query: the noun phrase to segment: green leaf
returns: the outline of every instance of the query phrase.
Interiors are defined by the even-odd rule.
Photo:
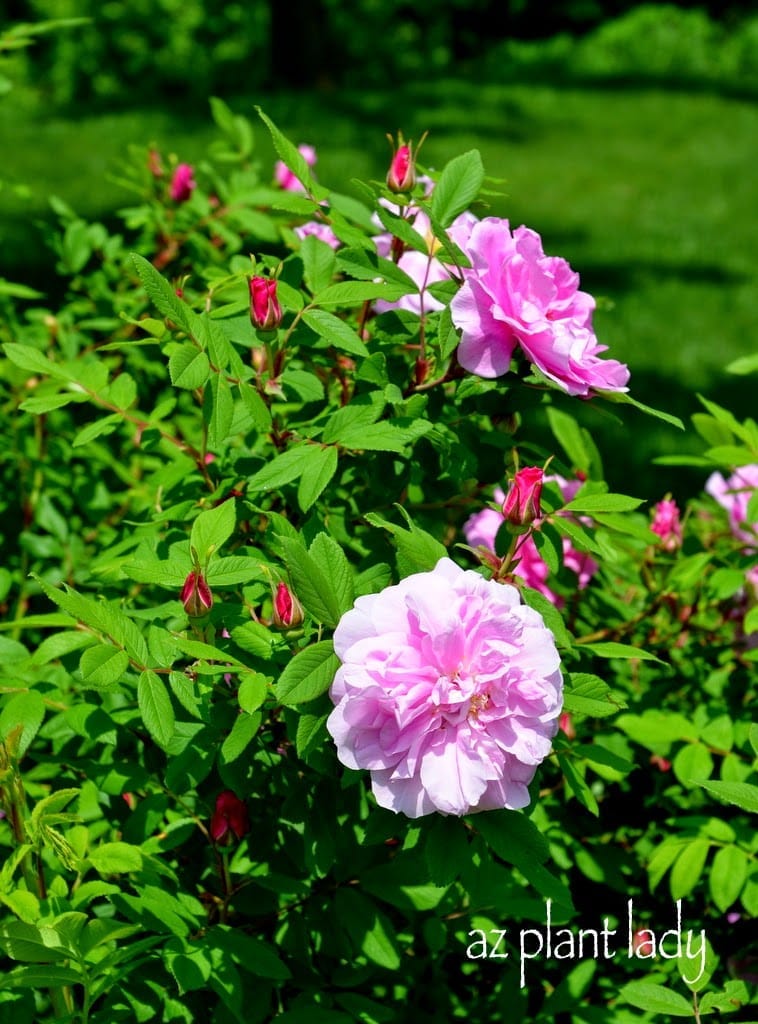
[[[298,504],[303,512],[307,512],[322,493],[334,475],[338,467],[338,450],[335,446],[321,447],[311,446],[311,457],[306,464],[299,481],[297,496]]]
[[[0,714],[0,739],[7,740],[10,734],[20,727],[21,731],[16,740],[15,751],[17,757],[22,757],[35,737],[44,720],[45,706],[41,694],[35,690],[16,694],[10,698]]]
[[[448,556],[447,549],[434,537],[415,525],[402,507],[397,506],[409,526],[407,530],[401,525],[392,523],[375,513],[369,513],[364,517],[370,524],[387,530],[393,536],[397,549],[397,563],[401,578],[417,572],[431,571],[440,559]]]
[[[266,433],[271,429],[272,421],[270,412],[264,401],[252,385],[241,382],[239,386],[243,404],[253,423],[254,428],[260,433]]]
[[[707,781],[697,780],[699,785],[708,791],[711,795],[724,802],[733,804],[748,812],[758,813],[758,786],[743,782],[721,781]]]
[[[143,864],[143,857],[139,848],[126,842],[116,841],[101,844],[90,852],[87,859],[103,877],[115,874],[124,874],[141,871]]]
[[[618,404],[628,404],[653,417],[659,419],[676,427],[681,430],[685,429],[683,422],[676,416],[651,407],[633,398],[630,394],[623,392],[611,392],[598,389],[597,394],[607,401]]]
[[[450,225],[457,215],[464,211],[477,196],[484,181],[484,168],[478,150],[472,150],[454,158],[446,164],[435,186],[431,200],[431,210],[434,217],[446,228]]]
[[[276,698],[282,703],[288,706],[293,706],[313,700],[328,690],[340,665],[340,661],[334,652],[332,641],[320,641],[297,654],[287,665],[276,686]]]
[[[571,758],[558,753],[557,757],[558,763],[564,775],[568,787],[580,803],[595,816],[599,816],[599,807],[596,799],[589,785],[577,766]]]
[[[548,406],[547,411],[548,421],[553,434],[566,453],[573,467],[586,473],[591,470],[591,458],[585,443],[584,432],[574,418],[553,406]]]
[[[197,348],[194,344],[188,342],[183,344],[173,352],[169,360],[169,372],[173,386],[184,389],[192,390],[202,387],[208,381],[210,373],[210,363],[205,352]]]
[[[272,657],[275,641],[273,634],[264,626],[260,623],[254,622],[249,622],[232,629],[232,640],[243,650],[259,658],[268,659]]]
[[[652,1013],[689,1017],[694,1017],[695,1013],[692,1004],[680,994],[664,986],[645,982],[630,982],[620,990],[620,996],[633,1006]]]
[[[241,756],[253,740],[259,729],[262,719],[260,712],[248,714],[243,711],[235,720],[231,731],[222,744],[220,752],[221,763],[225,765],[231,764]]]
[[[629,645],[613,642],[599,642],[597,643],[585,643],[580,645],[579,650],[587,650],[599,657],[607,658],[628,659],[655,661],[661,664],[667,664],[649,651]]]
[[[397,420],[353,427],[342,432],[339,441],[342,447],[354,450],[391,452],[401,453],[423,436],[432,430],[433,426],[428,420],[422,419],[411,420],[406,419],[401,422]]]
[[[19,921],[11,921],[0,925],[0,947],[10,959],[33,963],[51,963],[69,957],[69,952],[62,943],[60,937],[54,928],[48,926],[42,927]]]
[[[175,726],[175,717],[171,700],[164,682],[155,672],[147,670],[141,674],[138,681],[137,697],[140,710],[145,725],[153,740],[163,749],[167,748],[174,734]]]
[[[109,644],[99,644],[84,651],[80,659],[79,668],[82,678],[87,685],[99,688],[107,688],[122,680],[129,666],[129,658],[126,652],[116,648]]]
[[[305,761],[312,751],[323,744],[327,739],[326,722],[328,717],[328,713],[317,714],[301,713],[298,717],[296,733],[296,748],[298,756]]]
[[[552,634],[558,648],[571,649],[574,643],[573,638],[566,627],[561,613],[549,599],[542,593],[529,587],[522,586],[521,591],[525,604],[540,613],[547,627]]]
[[[212,554],[219,550],[234,532],[236,524],[236,511],[234,498],[230,498],[214,508],[201,512],[193,522],[190,539],[190,546],[195,552],[201,564],[205,563]]]
[[[758,353],[751,355],[741,357],[731,362],[725,367],[726,372],[737,375],[747,375],[758,371]]]
[[[746,853],[735,845],[730,845],[720,848],[716,853],[709,876],[709,890],[715,904],[721,912],[725,913],[738,898],[747,877],[748,861]]]
[[[265,702],[269,692],[269,683],[266,677],[256,672],[247,672],[241,678],[237,696],[240,708],[250,716]]]
[[[344,610],[344,603],[339,594],[335,589],[329,576],[325,574],[321,564],[308,553],[300,542],[283,537],[280,541],[296,595],[306,610],[319,622],[332,628],[336,626]]]
[[[254,557],[238,555],[233,556],[214,558],[210,563],[207,575],[208,584],[214,587],[223,586],[231,586],[237,584],[246,584],[255,581],[268,579],[268,574],[265,567]]]
[[[354,306],[366,302],[381,299],[388,301],[395,301],[407,294],[407,289],[402,285],[397,285],[393,283],[381,283],[357,281],[353,282],[343,282],[331,285],[318,295],[318,302],[320,306],[327,305]]]
[[[203,411],[205,423],[207,427],[207,442],[209,450],[216,452],[224,445],[230,432],[234,413],[234,402],[230,387],[225,378],[220,373],[212,373],[204,392]]]
[[[303,156],[291,141],[287,139],[260,107],[256,106],[256,111],[269,129],[275,149],[279,157],[296,176],[312,196],[317,200],[322,200],[328,197],[329,191],[315,182],[308,164]]]
[[[391,923],[384,913],[368,898],[354,889],[340,888],[335,895],[335,906],[337,919],[347,931],[356,948],[372,962],[391,971],[396,971],[400,966],[400,954]]]
[[[670,877],[671,897],[675,900],[686,897],[695,887],[700,879],[711,844],[707,838],[697,838],[684,847],[677,858],[673,866]]]
[[[331,282],[335,271],[336,255],[331,246],[314,235],[308,235],[301,242],[299,254],[303,262],[305,282],[308,288],[313,295],[317,296],[319,292],[327,288]]]
[[[591,494],[580,496],[569,502],[563,507],[562,511],[577,513],[608,512],[621,512],[634,510],[643,504],[644,500],[625,495],[609,493],[602,494]]]
[[[543,863],[549,857],[549,848],[547,840],[532,821],[520,812],[507,810],[497,810],[478,815],[472,821],[477,831],[482,835],[489,846],[503,859],[519,868],[528,863]]]
[[[35,966],[21,967],[8,972],[0,979],[0,988],[21,988],[42,989],[58,988],[82,982],[82,977],[79,971],[73,968],[46,963],[44,967]]]
[[[340,617],[353,606],[355,598],[352,569],[342,549],[336,541],[325,532],[321,532],[315,538],[309,549],[309,554],[323,578],[329,581]]]
[[[567,681],[568,685],[564,690],[564,710],[573,714],[580,714],[592,717],[606,717],[625,707],[625,703],[616,696],[608,685],[598,676],[586,673],[572,673]]]
[[[307,442],[301,442],[272,458],[248,480],[248,493],[252,494],[280,488],[300,477],[313,456],[315,446]]]
[[[707,748],[701,742],[685,745],[677,754],[673,762],[673,771],[678,780],[685,786],[690,788],[702,780],[708,780],[713,770],[713,759]]]
[[[358,356],[368,356],[369,352],[365,344],[358,335],[345,321],[323,309],[308,309],[303,312],[301,319],[304,323],[336,349]]]
[[[7,358],[15,365],[31,373],[54,377],[63,380],[69,381],[74,379],[70,373],[62,367],[48,359],[37,349],[31,346],[17,343],[5,343],[2,347]]]
[[[188,334],[192,334],[193,318],[197,319],[189,307],[176,295],[175,291],[151,263],[136,253],[130,253],[131,257],[138,275],[146,292],[153,303],[163,316],[173,321]]]
[[[98,437],[112,434],[122,422],[122,417],[118,414],[113,414],[88,424],[76,433],[72,441],[72,448],[82,447]]]

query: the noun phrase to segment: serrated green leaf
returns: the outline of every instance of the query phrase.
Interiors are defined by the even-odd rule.
[[[672,898],[676,900],[686,897],[695,887],[700,879],[711,845],[710,840],[703,838],[697,838],[685,846],[679,854],[672,868],[670,878],[670,886]]]
[[[176,295],[175,291],[156,269],[153,265],[137,253],[131,253],[131,258],[144,289],[155,306],[166,318],[170,319],[187,333],[192,333],[192,319],[194,315],[188,306]]]
[[[248,747],[256,735],[262,720],[262,716],[260,712],[249,714],[242,712],[235,720],[231,731],[222,744],[220,752],[221,762],[226,765],[233,763]]]
[[[262,111],[260,107],[256,106],[256,111],[269,129],[275,149],[279,157],[295,175],[303,185],[308,193],[318,200],[322,200],[328,197],[329,193],[327,189],[317,184],[313,178],[310,168],[305,159],[292,142],[286,138],[269,117]]]
[[[369,352],[365,344],[358,335],[345,321],[323,309],[309,309],[303,312],[301,320],[318,335],[326,340],[331,345],[339,350],[358,356],[368,356]],[[361,287],[356,284],[355,288]]]
[[[87,859],[103,877],[115,874],[122,874],[141,871],[143,864],[143,856],[138,847],[121,841],[115,841],[101,844],[90,851]]]
[[[695,1012],[691,1003],[678,993],[661,985],[644,982],[630,982],[621,989],[620,996],[633,1006],[649,1012],[676,1016],[695,1017]]]
[[[80,660],[79,667],[83,680],[90,686],[106,688],[122,680],[129,666],[129,658],[126,652],[116,648],[109,644],[100,644],[85,650]]]
[[[7,740],[10,734],[20,728],[20,733],[16,738],[15,751],[17,756],[22,757],[32,742],[43,722],[45,713],[45,705],[41,694],[35,690],[14,694],[5,705],[0,714],[0,739]]]
[[[384,913],[368,898],[354,889],[337,889],[335,900],[335,906],[337,910],[337,918],[349,934],[357,949],[361,952],[372,962],[391,971],[396,971],[400,965],[400,956],[392,925]]]
[[[530,863],[543,863],[549,857],[549,848],[547,840],[532,821],[520,812],[507,810],[498,810],[479,815],[472,820],[477,831],[481,833],[487,843],[501,858],[518,867]]]
[[[336,447],[330,446],[320,448],[312,447],[312,456],[306,464],[300,478],[297,495],[298,504],[303,512],[307,512],[322,493],[336,472],[338,465],[338,452]]]
[[[293,706],[314,700],[329,688],[340,665],[331,641],[320,641],[297,654],[287,665],[276,686],[276,697],[282,703],[288,706]]]
[[[719,849],[716,854],[709,875],[709,890],[714,902],[720,911],[724,914],[736,902],[747,878],[748,862],[746,852],[734,845],[728,845]]]
[[[312,457],[315,450],[314,445],[302,441],[271,459],[248,480],[248,493],[252,494],[282,487],[298,478],[302,473]]]
[[[327,741],[326,721],[329,713],[315,714],[303,713],[298,716],[296,735],[296,748],[298,757],[306,761],[309,754],[323,741]]]
[[[744,782],[722,781],[706,781],[698,780],[698,785],[720,800],[737,806],[746,811],[753,813],[758,813],[758,786]]]
[[[190,546],[195,552],[201,564],[205,563],[211,555],[220,549],[223,545],[233,534],[236,526],[236,508],[234,499],[230,498],[214,508],[201,512],[193,522],[190,539]]]
[[[20,368],[32,373],[49,376],[68,381],[75,379],[66,369],[46,358],[43,353],[29,345],[8,342],[2,345],[5,354],[12,363]]]
[[[452,159],[445,166],[435,186],[431,200],[431,212],[444,228],[448,227],[459,213],[465,211],[477,196],[484,181],[484,168],[478,150],[471,150]]]
[[[319,292],[327,288],[331,282],[335,271],[336,255],[332,247],[314,235],[307,235],[301,242],[299,254],[303,262],[305,282],[312,295],[317,296]]]
[[[570,683],[564,690],[564,710],[573,713],[583,714],[592,717],[605,717],[618,711],[626,706],[624,702],[612,692],[610,687],[600,677],[586,673],[572,673],[570,677]]]
[[[400,299],[407,293],[405,287],[391,282],[381,283],[355,281],[332,284],[318,295],[318,302],[320,306],[328,305],[353,306],[366,302],[381,299],[391,302]]]
[[[77,432],[72,441],[72,447],[76,448],[84,446],[99,437],[113,433],[122,422],[122,418],[117,414],[112,414],[87,425]]]
[[[0,947],[10,959],[32,963],[51,963],[68,957],[69,953],[54,928],[48,926],[43,927],[19,921],[11,921],[0,925]]]
[[[335,600],[335,605],[339,618],[352,607],[355,599],[352,569],[342,549],[337,542],[326,533],[322,532],[317,535],[310,547],[309,554],[322,578],[328,581]]]
[[[241,709],[250,716],[265,702],[269,692],[269,683],[266,677],[257,672],[248,672],[241,676],[237,697]]]
[[[175,717],[173,707],[165,683],[155,672],[147,670],[141,674],[138,681],[137,695],[138,703],[145,726],[153,739],[162,748],[166,750],[174,734],[175,726]]]
[[[204,386],[209,379],[210,371],[210,365],[207,354],[191,343],[185,343],[173,352],[169,360],[169,372],[173,386],[184,389],[193,390]]]
[[[615,642],[598,642],[580,644],[580,650],[589,650],[598,657],[655,661],[661,664],[667,664],[654,654],[641,648]]]
[[[579,496],[565,505],[562,511],[577,513],[610,512],[617,512],[632,511],[640,506],[644,500],[625,495],[609,493],[602,494],[590,494],[583,496]]]
[[[203,409],[204,421],[207,427],[207,440],[208,448],[213,452],[217,452],[226,443],[231,427],[234,414],[234,403],[230,387],[223,375],[219,373],[212,373],[204,390],[203,401]]]

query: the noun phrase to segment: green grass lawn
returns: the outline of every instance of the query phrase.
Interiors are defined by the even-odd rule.
[[[612,85],[486,84],[445,80],[412,86],[393,94],[364,92],[259,96],[230,101],[236,112],[251,113],[258,102],[295,141],[311,141],[319,151],[318,177],[341,191],[350,191],[351,177],[383,177],[389,150],[383,134],[399,130],[416,138],[429,129],[421,161],[437,167],[464,149],[480,148],[488,174],[507,179],[507,197],[493,203],[492,212],[541,232],[546,252],[565,256],[581,274],[584,288],[610,301],[596,316],[597,334],[615,357],[630,363],[634,395],[687,417],[698,408],[693,393],[699,389],[744,417],[754,409],[749,381],[724,374],[725,364],[754,350],[756,281],[753,222],[758,202],[755,168],[758,163],[758,109],[746,100],[706,92]],[[30,198],[20,200],[7,187],[0,191],[0,214],[3,236],[0,275],[43,282],[53,263],[30,224],[46,215],[46,196],[54,192],[88,217],[104,217],[132,198],[112,181],[131,143],[153,143],[189,162],[201,159],[215,132],[208,110],[170,112],[163,108],[68,120],[45,114],[13,93],[0,106],[0,136],[3,140],[3,179],[30,185]],[[627,457],[632,431],[637,466],[661,451],[692,450],[692,441],[629,410],[622,428],[588,410],[588,418],[612,453],[621,444]],[[267,170],[275,158],[263,125],[257,130],[258,156]],[[644,476],[652,498],[667,485],[672,471],[660,469]]]

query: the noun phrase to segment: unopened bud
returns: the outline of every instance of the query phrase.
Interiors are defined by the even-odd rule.
[[[651,530],[661,538],[661,546],[665,551],[673,552],[682,546],[682,529],[680,519],[680,513],[675,501],[667,497],[655,505],[653,520],[651,524]]]
[[[278,328],[282,319],[282,312],[277,296],[277,279],[254,276],[249,279],[250,299],[250,315],[253,326],[257,329],[263,331],[272,331]]]
[[[279,628],[289,629],[298,627],[304,620],[304,612],[301,604],[289,588],[284,582],[280,582],[274,595],[273,608],[273,624]]]
[[[531,525],[541,515],[540,502],[544,471],[539,467],[525,467],[517,472],[503,504],[502,510],[505,520],[513,526],[523,527]]]
[[[194,170],[192,165],[184,163],[180,163],[176,168],[172,176],[170,187],[170,195],[172,200],[179,203],[187,201],[196,187],[196,183],[193,176]]]
[[[386,180],[387,186],[392,192],[399,193],[407,192],[412,189],[416,181],[415,162],[411,143],[405,144],[402,135],[398,135],[397,147],[389,135],[388,137],[393,147],[393,154]]]
[[[211,818],[209,832],[213,842],[222,845],[227,845],[232,842],[233,837],[240,841],[250,829],[250,823],[248,811],[244,802],[238,798],[234,792],[228,790],[221,793],[216,800],[214,812]]]
[[[188,574],[183,586],[180,597],[186,613],[191,618],[199,618],[204,616],[211,610],[213,603],[213,595],[203,575],[198,571],[194,570]]]

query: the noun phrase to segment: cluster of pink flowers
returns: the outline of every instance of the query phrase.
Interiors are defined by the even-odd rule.
[[[508,221],[490,216],[474,226],[465,248],[472,269],[464,271],[465,282],[451,303],[452,322],[463,331],[457,359],[464,368],[480,376],[492,378],[506,374],[517,347],[545,375],[571,395],[587,396],[596,390],[625,391],[630,372],[618,361],[598,358],[607,348],[598,343],[590,322],[595,305],[593,297],[578,289],[579,277],[562,258],[545,256],[539,234],[523,226],[511,231]]]
[[[650,529],[661,538],[660,543],[663,549],[670,552],[677,550],[682,544],[682,531],[679,508],[674,500],[667,498],[656,504]]]
[[[527,586],[540,592],[557,607],[562,607],[564,600],[550,588],[547,582],[550,573],[547,565],[539,553],[533,538],[530,534],[522,540],[518,549],[518,561],[513,572],[522,578]],[[504,511],[487,508],[470,516],[462,527],[468,543],[471,547],[481,546],[494,553],[497,533],[506,520]],[[598,569],[598,565],[592,557],[577,550],[565,536],[562,540],[564,566],[577,574],[579,589],[584,589]],[[546,482],[557,482],[565,502],[572,501],[581,485],[581,480],[568,481],[557,475],[544,477]],[[499,487],[494,492],[494,500],[506,509],[508,498],[517,491],[514,486],[507,497]],[[534,522],[539,527],[539,517]]]
[[[354,769],[369,769],[377,803],[413,818],[433,812],[456,815],[496,808],[521,808],[529,804],[528,786],[539,764],[549,754],[562,709],[562,676],[554,639],[538,612],[521,604],[517,588],[487,579],[443,557],[432,571],[415,574],[379,593],[360,597],[341,619],[334,634],[334,646],[341,663],[330,692],[335,707],[326,723],[343,764]]]
[[[283,161],[280,160],[275,163],[274,170],[274,179],[277,185],[286,191],[303,192],[304,188],[302,183]],[[298,146],[298,151],[305,160],[309,167],[315,166],[317,159],[316,149],[312,146],[307,144],[302,144]]]
[[[706,492],[712,497],[727,511],[730,527],[734,536],[751,549],[758,549],[758,522],[749,522],[748,517],[748,507],[750,500],[758,488],[758,464],[749,464],[736,469],[727,480],[720,472],[713,473],[708,479],[705,486]]]

